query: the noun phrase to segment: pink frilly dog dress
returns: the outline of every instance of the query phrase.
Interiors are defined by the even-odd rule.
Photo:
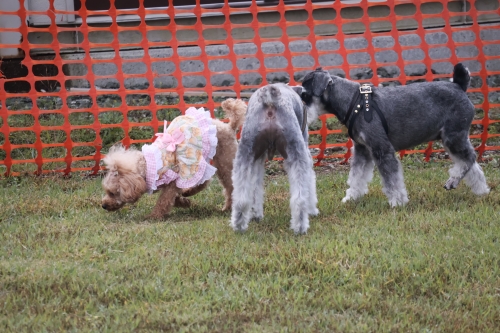
[[[198,109],[190,107],[183,116],[176,117],[167,128],[164,122],[164,132],[156,134],[157,138],[151,145],[144,145],[142,149],[147,165],[146,180],[148,192],[152,193],[161,185],[175,181],[178,188],[190,188],[201,184],[210,179],[215,173],[217,169],[209,164],[216,152],[217,140],[217,130],[211,119],[210,113],[202,108]]]

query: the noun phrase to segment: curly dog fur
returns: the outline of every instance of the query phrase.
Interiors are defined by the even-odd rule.
[[[113,146],[103,161],[108,171],[102,183],[105,194],[102,200],[102,208],[111,211],[118,210],[126,204],[137,202],[141,196],[147,192],[146,181],[146,161],[142,152],[132,148],[126,149],[121,145]],[[239,99],[227,99],[221,105],[229,119],[229,124],[216,119],[212,120],[217,129],[217,137],[218,141],[215,155],[212,160],[213,164],[217,169],[216,173],[224,189],[225,201],[223,211],[231,209],[233,187],[231,178],[234,159],[238,145],[236,138],[237,131],[243,124],[247,107],[245,102]],[[179,189],[174,182],[159,187],[160,195],[150,217],[154,219],[163,219],[168,215],[173,207],[190,207],[190,201],[187,197],[197,194],[208,186],[209,180],[197,186],[187,189]]]

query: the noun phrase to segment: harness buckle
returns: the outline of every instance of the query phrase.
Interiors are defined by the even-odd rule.
[[[366,94],[370,93],[371,95],[372,91],[372,87],[368,84],[362,84],[359,89],[360,89],[360,93],[362,94]]]

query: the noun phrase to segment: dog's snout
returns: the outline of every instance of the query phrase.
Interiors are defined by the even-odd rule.
[[[107,210],[107,205],[106,204],[102,204],[102,208],[106,210]]]

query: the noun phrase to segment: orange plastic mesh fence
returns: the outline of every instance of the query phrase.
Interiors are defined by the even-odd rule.
[[[467,93],[478,109],[469,135],[480,157],[487,151],[500,150],[500,33],[498,1],[470,0],[466,2],[440,0],[405,1],[391,0],[383,1],[283,2],[253,1],[238,3],[229,0],[208,6],[198,0],[192,8],[179,6],[172,0],[163,8],[144,8],[149,0],[138,0],[135,10],[119,9],[121,0],[109,0],[109,11],[86,10],[86,0],[81,0],[74,11],[58,8],[60,1],[46,0],[46,8],[26,8],[24,0],[12,11],[0,6],[0,20],[18,16],[18,26],[0,25],[0,37],[20,33],[19,42],[1,45],[2,49],[18,49],[22,61],[4,59],[1,68],[4,73],[0,81],[0,175],[16,175],[26,171],[38,173],[84,171],[99,172],[100,160],[111,145],[120,140],[127,146],[150,142],[155,132],[162,128],[163,119],[171,120],[192,105],[207,107],[217,117],[221,100],[231,96],[244,97],[262,85],[278,81],[297,85],[306,72],[319,66],[351,79],[380,85],[409,84],[413,82],[450,79],[454,63],[463,62],[471,70],[472,84]],[[351,143],[334,117],[324,116],[311,129],[310,147],[318,164],[326,158],[349,159]],[[427,161],[434,153],[444,151],[436,141],[400,154],[423,153]],[[8,75],[15,65],[20,75]]]

